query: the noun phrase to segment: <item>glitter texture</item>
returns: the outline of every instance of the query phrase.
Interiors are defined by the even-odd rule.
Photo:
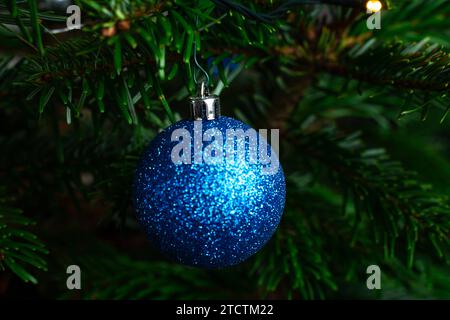
[[[172,148],[180,142],[171,140],[172,133],[175,129],[186,128],[194,138],[194,121],[183,120],[174,124],[159,134],[147,148],[140,162],[135,175],[133,200],[138,220],[145,230],[151,242],[170,258],[184,264],[207,268],[218,268],[238,264],[257,252],[272,236],[281,218],[285,202],[285,180],[281,165],[276,174],[262,174],[262,164],[249,162],[248,156],[232,163],[225,161],[220,164],[193,163],[189,164],[173,164],[171,157]],[[250,129],[247,125],[237,120],[223,116],[217,119],[201,121],[203,132],[211,128],[217,129],[222,133],[225,147],[226,129]],[[248,139],[241,137],[247,152],[255,151]],[[211,143],[203,141],[203,148]],[[275,152],[269,147],[268,155]]]

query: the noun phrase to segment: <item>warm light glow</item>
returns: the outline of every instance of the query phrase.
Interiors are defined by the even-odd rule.
[[[378,1],[371,0],[367,2],[366,7],[368,10],[374,13],[379,12],[382,8],[382,3],[379,1]]]

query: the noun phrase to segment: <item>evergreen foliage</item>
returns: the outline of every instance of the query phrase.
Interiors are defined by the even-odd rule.
[[[54,32],[66,26],[67,13],[40,9],[39,1],[0,0],[0,254],[0,282],[32,281],[36,296],[91,299],[246,298],[449,298],[450,156],[449,114],[450,52],[450,0],[393,0],[384,2],[381,30],[367,30],[365,1],[355,0],[240,1],[212,0],[75,0],[82,13],[82,30]],[[131,206],[131,182],[136,163],[144,148],[161,129],[188,115],[187,99],[195,90],[194,75],[199,76],[193,62],[194,51],[211,76],[211,91],[222,96],[223,113],[240,119],[257,128],[280,128],[281,159],[287,178],[287,203],[282,223],[273,238],[261,252],[239,266],[224,270],[201,270],[174,264],[152,248],[136,223]],[[83,271],[83,291],[76,293],[65,290],[66,266],[78,263]],[[366,290],[366,268],[375,263],[383,270],[383,290],[376,292]]]

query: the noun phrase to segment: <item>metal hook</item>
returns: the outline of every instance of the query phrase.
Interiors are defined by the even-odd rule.
[[[199,63],[197,59],[197,40],[195,37],[194,42],[194,52],[193,56],[194,62],[198,69],[203,72],[206,80],[206,87],[208,87],[210,79],[208,73]],[[195,70],[194,69],[193,75],[195,84],[198,84],[198,80],[197,79]],[[196,18],[196,28],[198,24],[198,15]]]

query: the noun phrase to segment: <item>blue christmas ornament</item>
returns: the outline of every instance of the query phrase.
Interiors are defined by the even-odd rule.
[[[238,264],[260,250],[271,237],[279,224],[285,204],[285,178],[275,153],[262,136],[245,124],[237,120],[219,115],[219,101],[217,97],[208,95],[203,88],[199,97],[191,98],[191,106],[194,120],[183,120],[172,125],[157,136],[146,150],[140,162],[135,175],[133,200],[138,220],[145,230],[151,242],[170,258],[184,264],[208,268],[219,268]]]

